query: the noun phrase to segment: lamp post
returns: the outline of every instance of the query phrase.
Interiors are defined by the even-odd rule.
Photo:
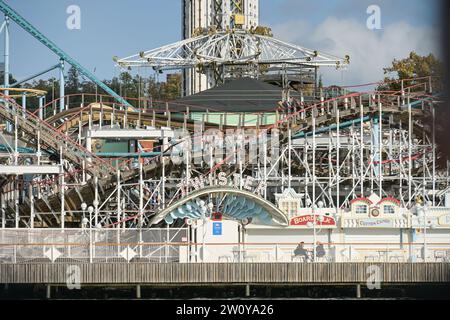
[[[425,224],[424,235],[424,262],[427,262],[427,229],[429,225],[428,221],[427,214],[428,209],[432,206],[432,204],[429,200],[428,202],[426,202],[423,209],[424,215]]]
[[[314,210],[313,217],[313,243],[314,241],[313,248],[313,262],[316,262],[317,254],[317,246],[316,248],[317,242],[317,234],[316,223],[317,223],[316,219],[316,215],[315,210]],[[320,208],[321,210],[324,206],[324,202],[320,200],[320,201],[317,202],[317,206],[315,205],[314,204],[314,209],[315,209]],[[317,219],[320,222],[319,227],[321,226],[323,221],[324,221],[324,218],[322,213],[319,213]]]
[[[89,216],[89,228],[93,227],[92,226],[92,213],[94,212],[94,208],[93,206],[89,206],[88,208]]]
[[[85,217],[85,212],[87,208],[87,205],[84,201],[81,205],[82,213],[82,228],[83,226],[83,225]]]
[[[94,207],[90,206],[88,207],[89,217],[89,243],[90,241],[89,250],[89,260],[91,264],[93,261],[93,248],[92,229],[92,214],[94,211]]]
[[[323,201],[318,201],[317,205],[313,205],[312,215],[313,221],[307,223],[307,227],[312,228],[313,230],[313,251],[312,249],[313,254],[312,261],[314,262],[316,261],[317,251],[316,245],[317,243],[317,233],[316,220],[320,221],[319,228],[324,220],[323,214],[319,212],[317,219],[316,218],[316,213],[315,213],[317,208],[323,208],[324,204]]]
[[[427,262],[427,230],[428,226],[427,215],[427,211],[430,206],[429,202],[426,203],[422,205],[418,204],[417,214],[418,212],[419,221],[420,221],[422,225],[424,230],[423,245],[423,258],[424,262]]]
[[[99,202],[96,198],[93,202],[94,207],[95,211],[94,220],[94,225],[97,226],[98,222],[99,206]],[[91,223],[92,225],[92,220]]]

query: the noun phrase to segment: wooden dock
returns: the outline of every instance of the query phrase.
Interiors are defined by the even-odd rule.
[[[79,271],[80,284],[102,284],[106,285],[127,284],[167,285],[172,284],[200,285],[205,284],[351,284],[366,283],[373,273],[373,265],[378,267],[378,279],[381,283],[398,284],[441,283],[450,283],[450,263],[315,263],[304,264],[298,263],[250,263],[234,264],[230,263],[198,264],[194,263],[188,264],[177,263],[159,264],[137,263],[106,263],[80,264],[54,263],[35,263],[31,264],[0,264],[0,283],[7,284],[41,284],[54,285],[66,283],[71,271],[75,270]]]

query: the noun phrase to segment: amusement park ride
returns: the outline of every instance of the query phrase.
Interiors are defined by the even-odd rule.
[[[450,187],[449,161],[442,160],[435,142],[435,110],[441,106],[438,89],[432,87],[432,77],[402,81],[400,91],[347,92],[340,96],[330,97],[323,91],[316,90],[313,96],[297,91],[298,99],[291,96],[293,89],[285,86],[279,89],[280,103],[271,110],[233,112],[208,109],[194,112],[192,105],[121,97],[63,51],[4,2],[0,0],[0,10],[6,15],[1,30],[5,39],[5,80],[0,97],[0,117],[2,121],[0,171],[2,237],[18,237],[21,230],[66,230],[67,240],[73,242],[78,232],[89,229],[99,233],[137,231],[136,243],[151,242],[142,238],[143,230],[168,230],[164,241],[169,241],[173,230],[184,230],[178,242],[201,242],[210,241],[228,230],[239,243],[268,235],[273,241],[298,242],[294,231],[313,244],[320,238],[323,243],[360,241],[365,242],[407,238],[404,243],[416,242],[422,229],[432,238],[448,240],[450,235]],[[319,67],[344,68],[350,62],[350,57],[341,58],[283,42],[274,38],[268,29],[256,26],[247,29],[242,27],[242,14],[232,13],[231,25],[200,28],[194,31],[192,38],[122,59],[114,58],[117,65],[124,68],[149,67],[158,70],[180,70],[202,74],[207,77],[208,87],[214,87],[240,77],[258,79],[272,73],[316,74]],[[60,68],[60,98],[46,103],[45,92],[15,87],[31,78],[13,84],[9,84],[9,25],[12,20],[57,55],[60,63],[34,76]],[[70,95],[64,94],[64,66],[67,62],[105,91],[105,95],[79,94],[80,104]],[[139,148],[125,152],[106,152],[99,147],[107,140],[124,141]],[[380,234],[376,240],[364,240],[364,234],[371,234],[370,227]],[[29,106],[28,96],[38,96],[39,106]],[[213,259],[222,259],[226,255],[221,250]],[[145,257],[139,249],[132,248],[140,258]],[[220,222],[214,221],[214,213],[220,213]]]

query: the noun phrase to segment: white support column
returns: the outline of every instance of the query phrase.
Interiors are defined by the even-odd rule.
[[[86,140],[86,148],[90,155],[92,152],[92,143],[91,130],[87,130],[86,133],[85,142]],[[86,163],[87,161],[89,165],[92,161],[92,159],[89,155],[86,159]]]
[[[35,214],[34,205],[34,201],[33,188],[31,184],[29,186],[29,192],[30,210],[30,226],[32,230],[34,227]]]
[[[409,95],[407,99],[408,105],[408,204],[410,208],[412,205],[412,152],[412,121],[412,107],[411,105]]]
[[[61,229],[65,229],[65,185],[64,168],[63,149],[64,148],[60,147],[60,191],[61,211],[61,221],[60,226],[61,224]]]
[[[10,42],[9,23],[9,18],[6,14],[5,16],[4,31],[4,82],[4,86],[5,88],[9,88],[9,82],[10,70],[9,72],[10,61],[9,57],[10,51],[10,45],[9,47]],[[5,95],[9,95],[9,91],[5,89]]]
[[[338,108],[336,108],[336,137],[337,141],[336,146],[336,152],[337,156],[336,163],[336,214],[340,213],[339,212],[340,206],[340,153],[340,112]]]
[[[401,159],[403,152],[403,131],[402,122],[400,119],[399,126],[399,131],[397,139],[398,137],[398,148],[399,160]],[[400,167],[399,174],[399,189],[400,199],[403,206],[405,205],[403,190],[403,188],[404,170]]]
[[[289,190],[291,187],[291,183],[292,177],[291,171],[292,155],[291,157],[292,151],[292,144],[291,129],[289,129],[288,132],[288,186]],[[314,117],[312,118],[314,119]],[[314,120],[313,121],[314,124]]]
[[[142,228],[143,222],[144,201],[144,192],[143,169],[143,165],[140,157],[139,160],[139,196],[140,194],[139,203],[139,228]]]
[[[19,157],[18,148],[18,117],[17,113],[14,117],[14,165],[18,166],[18,155]]]
[[[332,160],[333,144],[333,140],[331,127],[330,125],[328,132],[328,164],[329,168],[328,173],[328,186],[329,184],[328,191],[328,196],[330,200],[330,206],[328,207],[335,207],[335,203],[334,203],[332,191],[333,177],[333,167]]]
[[[5,14],[4,35],[4,87],[8,89],[10,85],[9,80],[10,73],[9,69],[10,65],[10,61],[9,56],[10,52],[10,48],[9,44],[10,44],[9,22],[9,17]],[[11,132],[12,130],[12,124],[8,122],[7,123],[7,132]],[[9,94],[9,90],[5,90],[3,95],[8,96]],[[9,108],[9,104],[7,101],[4,107]]]
[[[162,137],[163,145],[161,146],[161,150],[162,170],[162,179],[161,188],[162,190],[161,195],[162,207],[164,210],[165,206],[165,184],[166,180],[165,171],[165,160],[164,153],[166,146],[166,139],[164,136],[164,131],[162,131]]]
[[[17,176],[15,176],[14,179],[14,195],[15,213],[15,228],[19,228],[20,219],[19,202],[19,192],[17,182]]]
[[[82,125],[83,107],[83,103],[81,103],[80,106],[81,112],[80,110],[80,115],[78,123],[78,143],[81,144],[82,144],[83,137],[82,134]]]
[[[84,158],[82,161],[82,185],[85,185],[86,183],[86,161]]]
[[[90,218],[89,231],[89,262],[92,263],[93,263],[94,252],[94,248],[93,237],[92,222]]]
[[[312,118],[312,129],[313,133],[312,138],[312,199],[312,206],[313,228],[313,262],[316,262],[316,219],[315,215],[316,209],[315,211],[316,203],[316,120],[314,116]]]
[[[120,171],[121,170],[117,169],[117,228],[120,229],[120,223],[122,216],[122,211],[121,194],[121,190],[120,175]]]
[[[436,206],[436,154],[436,134],[435,129],[436,125],[435,118],[435,107],[433,103],[431,103],[432,113],[432,148],[433,152],[432,153],[433,158],[432,163],[433,168],[432,169],[432,183],[433,195],[432,200],[433,206]],[[431,79],[430,81],[430,91],[431,89]]]
[[[264,166],[263,171],[264,169],[264,189],[263,193],[264,195],[264,199],[267,199],[267,184],[268,186],[267,179],[268,181],[267,172],[267,157],[268,147],[267,143],[268,141],[267,134],[266,132],[264,139],[263,149],[264,154],[263,156]]]
[[[382,105],[380,101],[380,96],[378,96],[379,104],[379,130],[378,134],[379,134],[378,140],[379,144],[378,148],[379,156],[378,154],[379,162],[378,166],[379,182],[379,196],[381,200],[383,197],[383,161],[382,153],[383,155],[383,137],[382,110]]]
[[[185,186],[186,190],[185,191],[187,195],[189,192],[189,182],[191,177],[190,172],[190,159],[189,157],[192,151],[192,147],[193,148],[190,140],[188,140],[188,144],[189,148],[187,148],[185,152],[186,158],[186,180],[185,180],[186,185]]]
[[[100,113],[99,124],[99,128],[102,129],[103,125],[104,110],[103,106],[102,97],[100,97]]]
[[[364,114],[364,108],[362,103],[362,99],[360,96],[360,185],[361,183],[360,190],[361,196],[364,196],[364,142],[364,120],[363,122]]]
[[[61,112],[65,110],[65,101],[64,97],[65,95],[65,88],[64,69],[64,61],[62,58],[60,61],[60,68],[59,66],[60,74],[59,72],[60,80],[60,91],[59,95],[60,101],[60,106],[59,111]]]
[[[94,225],[96,228],[99,222],[98,220],[99,216],[99,204],[98,185],[98,178],[96,175],[94,178],[95,189],[94,210]]]
[[[139,202],[139,215],[138,219],[139,229],[139,257],[142,257],[143,248],[142,247],[143,240],[142,236],[142,232],[144,217],[144,191],[143,170],[143,165],[140,157],[139,159],[139,193],[140,197]]]
[[[44,97],[46,96],[41,96],[38,98],[39,102],[39,112],[38,110],[39,119],[43,120],[43,113]]]
[[[22,95],[22,114],[23,118],[26,118],[26,105],[27,101],[26,97],[26,94],[25,91]]]

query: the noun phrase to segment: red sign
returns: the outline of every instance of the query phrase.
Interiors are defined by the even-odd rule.
[[[212,220],[215,221],[222,221],[222,213],[218,212],[216,212],[212,214]]]
[[[313,220],[313,215],[305,215],[303,216],[295,217],[290,220],[290,225],[293,226],[305,226],[309,223],[314,223]],[[319,226],[336,226],[336,222],[334,218],[329,216],[325,216],[315,215],[316,221],[316,225]]]

